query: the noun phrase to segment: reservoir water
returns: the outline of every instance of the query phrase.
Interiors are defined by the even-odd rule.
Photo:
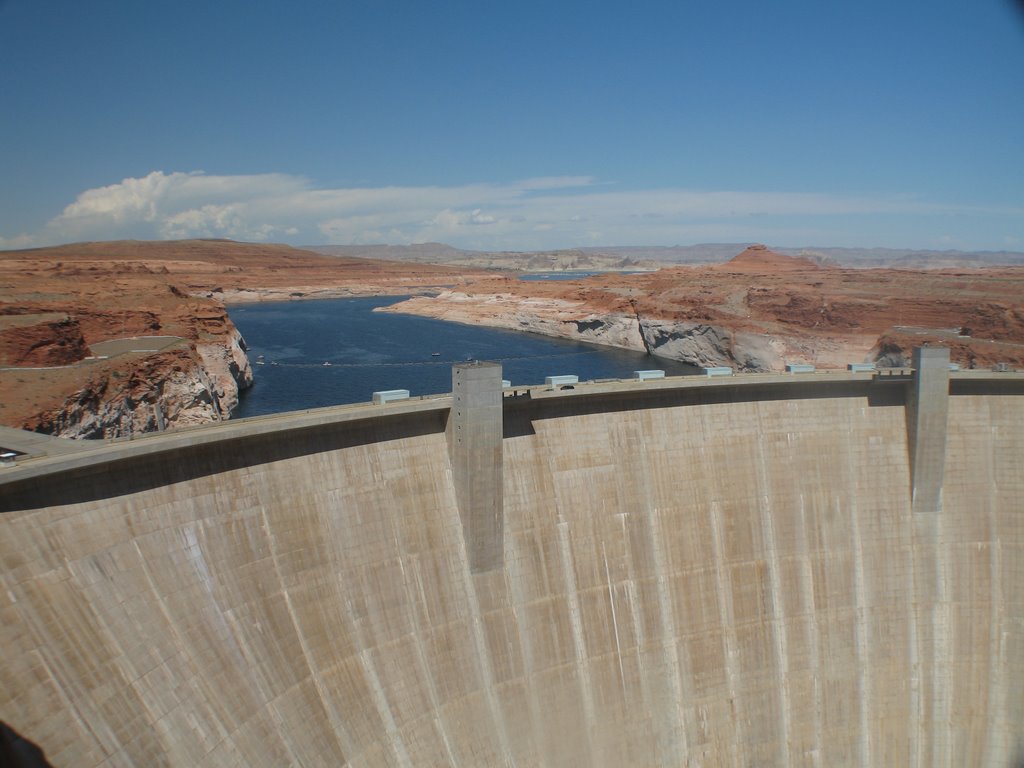
[[[292,301],[230,307],[231,318],[245,339],[254,373],[255,385],[243,393],[235,418],[371,400],[374,390],[408,389],[412,396],[451,392],[451,365],[470,359],[502,362],[504,378],[517,385],[541,384],[548,375],[577,374],[581,381],[604,378],[627,378],[639,369],[661,369],[671,376],[698,372],[692,366],[627,350],[551,338],[533,334],[454,323],[413,316],[373,312],[374,308],[398,302],[404,297]]]
[[[575,280],[597,275],[609,274],[607,271],[559,271],[561,272],[539,273],[525,273],[518,276],[518,279],[522,281],[564,281]],[[640,274],[647,271],[632,270],[634,271],[618,271],[614,274],[621,275],[627,275]]]

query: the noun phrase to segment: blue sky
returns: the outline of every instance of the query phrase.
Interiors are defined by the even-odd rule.
[[[760,241],[773,244],[1024,250],[1024,13],[1011,0],[707,2],[433,2],[397,0],[140,2],[125,0],[0,0],[0,249],[83,240],[209,236],[299,244],[444,241],[460,247],[521,250],[585,245],[666,245],[716,241]]]

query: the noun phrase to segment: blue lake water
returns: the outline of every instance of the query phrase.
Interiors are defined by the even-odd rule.
[[[584,278],[599,275],[610,274],[606,271],[560,271],[562,272],[540,273],[524,273],[517,278],[522,281],[566,281]],[[641,274],[641,271],[620,271],[613,273],[617,275],[624,275]]]
[[[374,308],[398,302],[402,297],[294,301],[230,307],[230,316],[246,340],[255,378],[254,386],[242,394],[235,418],[371,400],[374,390],[408,389],[412,396],[450,392],[452,364],[469,359],[497,361],[503,364],[503,377],[516,385],[541,384],[548,375],[577,374],[581,381],[603,378],[629,378],[636,369],[663,369],[669,376],[696,373],[694,367],[641,353],[517,332],[411,316],[372,312]]]

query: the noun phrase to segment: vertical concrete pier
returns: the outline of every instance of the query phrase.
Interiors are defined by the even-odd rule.
[[[503,447],[502,367],[495,363],[467,363],[454,366],[452,370],[453,403],[447,429],[448,444],[454,485],[471,572],[480,572],[500,567],[503,562]]]
[[[916,347],[913,352],[914,373],[907,398],[907,430],[911,480],[912,512],[936,512],[940,510],[944,468],[949,400],[949,351],[947,347]]]

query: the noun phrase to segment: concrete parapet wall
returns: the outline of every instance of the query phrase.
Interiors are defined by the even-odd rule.
[[[1024,390],[1010,378],[954,377],[949,400],[941,510],[928,515],[911,514],[905,381],[811,374],[677,386],[656,381],[505,400],[503,452],[504,566],[475,573],[467,552],[446,429],[450,399],[238,423],[24,463],[0,489],[0,718],[44,748],[54,765],[577,765],[1012,765],[1024,755],[1024,511]]]

